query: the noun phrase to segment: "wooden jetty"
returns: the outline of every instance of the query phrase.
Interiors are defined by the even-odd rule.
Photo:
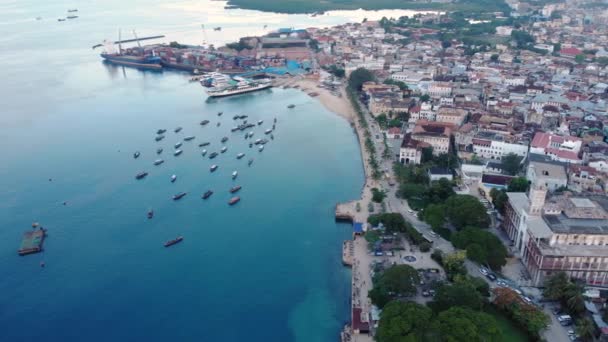
[[[46,236],[46,230],[43,228],[39,228],[41,229],[25,232],[23,236],[20,248],[17,253],[22,256],[37,253],[42,251],[42,247],[44,239]]]

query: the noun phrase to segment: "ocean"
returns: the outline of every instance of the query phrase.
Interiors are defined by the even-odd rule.
[[[0,306],[1,341],[157,341],[333,341],[349,317],[350,271],[341,265],[341,243],[350,237],[350,226],[333,221],[334,204],[359,197],[364,178],[356,136],[347,122],[302,92],[292,89],[273,89],[231,98],[208,100],[200,85],[189,82],[187,74],[176,72],[147,72],[103,64],[92,46],[115,35],[119,26],[138,29],[139,35],[166,34],[168,39],[191,44],[203,39],[218,44],[261,29],[262,22],[268,22],[269,29],[285,26],[341,23],[351,19],[350,14],[319,19],[248,11],[223,11],[223,2],[209,1],[41,1],[23,0],[0,3],[0,84],[3,102],[0,114],[0,148],[3,158],[0,169]],[[230,133],[234,115],[248,115],[248,122],[265,121],[252,129],[256,140],[277,119],[275,134],[262,153],[250,147],[242,132]],[[34,221],[49,229],[43,253],[21,257],[16,254],[22,235]],[[208,153],[221,149],[220,138],[228,136],[228,151],[213,160],[201,156],[200,142],[209,141]],[[241,203],[229,207],[230,186],[241,185]],[[173,145],[189,134],[197,138],[184,144],[182,156],[173,157]],[[79,8],[78,19],[57,22],[69,8]],[[223,32],[201,32],[200,22],[224,26]],[[184,242],[165,249],[162,243],[181,234]],[[164,165],[153,166],[158,146],[163,148]],[[161,128],[168,129],[165,140],[154,142],[155,131]],[[215,192],[207,201],[199,196],[210,188]],[[141,170],[150,174],[139,182],[134,177]],[[172,201],[173,194],[187,192],[183,200]],[[244,24],[241,15],[260,17]],[[211,163],[220,166],[215,173],[208,171]],[[148,209],[154,209],[154,219],[146,219]],[[205,119],[212,121],[204,128],[198,123]],[[240,173],[235,181],[230,176],[234,169]],[[242,160],[235,159],[238,152],[247,154]],[[169,182],[172,173],[178,176],[176,183]],[[180,125],[183,129],[178,135],[172,130]],[[142,153],[138,159],[132,158],[135,151]]]

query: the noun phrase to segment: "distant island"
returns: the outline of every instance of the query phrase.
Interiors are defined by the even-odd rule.
[[[331,10],[355,10],[361,8],[367,10],[398,9],[424,10],[459,11],[482,12],[507,11],[509,8],[505,2],[501,0],[428,0],[421,1],[407,0],[352,0],[348,1],[342,0],[229,0],[226,8],[237,8],[257,10],[270,12],[291,13],[320,13]]]

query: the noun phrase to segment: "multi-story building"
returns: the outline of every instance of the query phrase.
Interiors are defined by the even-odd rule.
[[[528,146],[524,144],[506,142],[502,135],[491,132],[479,132],[472,140],[473,152],[479,157],[487,159],[501,159],[505,156],[512,153],[524,158],[528,155]]]
[[[448,123],[432,122],[425,120],[419,120],[414,128],[411,137],[416,140],[427,143],[433,148],[433,154],[438,155],[444,153],[448,153],[450,148],[450,138],[455,125]]]
[[[422,149],[423,148],[432,146],[427,143],[416,140],[412,138],[411,134],[406,134],[402,142],[400,150],[399,161],[403,164],[412,164],[416,165],[421,163]]]
[[[457,127],[461,126],[466,118],[468,112],[465,110],[460,108],[446,107],[441,107],[437,112],[436,119],[434,119],[438,122],[442,122],[451,123]]]
[[[566,272],[570,277],[582,280],[588,284],[603,286],[608,285],[608,198],[599,196],[583,198],[570,195],[563,195],[550,198],[545,202],[546,188],[533,188],[528,195],[521,193],[508,193],[509,200],[506,206],[503,227],[512,241],[513,251],[521,258],[531,277],[533,286],[541,286],[546,278],[557,272]]]
[[[539,132],[535,134],[530,146],[530,153],[549,156],[553,160],[568,163],[579,164],[583,162],[579,156],[582,145],[582,141],[580,138],[569,136],[561,136],[550,133]]]
[[[530,161],[528,167],[526,174],[526,178],[530,181],[532,185],[540,186],[544,186],[548,191],[552,192],[562,187],[566,187],[568,183],[568,179],[565,166],[559,163],[547,163],[535,161]]]
[[[451,96],[452,92],[453,84],[448,82],[431,82],[428,87],[427,91],[429,96],[438,98]]]

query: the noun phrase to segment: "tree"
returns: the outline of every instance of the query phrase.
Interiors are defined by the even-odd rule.
[[[497,62],[499,58],[499,55],[497,54],[492,54],[490,58],[491,61],[493,62]]]
[[[385,213],[381,214],[376,214],[368,216],[368,222],[373,226],[377,226],[381,221],[388,233],[401,232],[405,232],[409,224],[400,213]]]
[[[331,65],[328,70],[330,73],[339,78],[343,78],[345,75],[345,70],[335,65]]]
[[[430,309],[422,305],[412,302],[392,301],[385,306],[381,315],[377,331],[376,340],[379,342],[418,341],[424,340],[424,336],[430,325],[432,314]]]
[[[411,297],[416,294],[417,285],[419,282],[419,276],[417,270],[408,265],[393,265],[378,275],[374,279],[374,286],[369,292],[368,296],[374,304],[381,308],[385,306],[389,301],[395,298]]]
[[[543,297],[552,300],[560,300],[564,296],[566,285],[571,282],[568,276],[565,272],[559,272],[552,275],[545,280],[545,287],[543,293]]]
[[[496,237],[493,233],[472,227],[467,227],[462,230],[452,235],[451,241],[456,248],[462,249],[466,249],[466,256],[470,259],[481,264],[486,264],[493,269],[498,270],[505,265],[508,254],[507,250],[498,237]]]
[[[576,327],[576,332],[580,337],[583,341],[589,341],[593,340],[595,331],[594,323],[588,318],[584,318],[580,320],[579,320]]]
[[[579,54],[575,56],[575,62],[579,64],[581,64],[585,62],[586,56],[583,54]]]
[[[364,236],[366,241],[368,242],[368,246],[370,249],[373,248],[376,243],[381,240],[380,233],[376,230],[370,230],[372,231],[367,231]]]
[[[420,102],[428,102],[430,100],[430,96],[427,94],[425,94],[420,97]]]
[[[602,66],[604,66],[604,67],[608,65],[608,57],[598,57],[596,60],[596,62]]]
[[[508,154],[502,158],[501,163],[501,167],[505,172],[506,173],[510,175],[516,175],[519,171],[521,168],[521,163],[522,157],[519,156],[513,153]]]
[[[509,183],[507,192],[525,192],[527,191],[529,187],[529,183],[526,177],[517,177],[512,179]]]
[[[487,214],[486,209],[476,197],[469,195],[454,195],[447,199],[445,203],[447,217],[452,225],[458,229],[462,229],[466,226],[471,226],[475,227],[486,228],[489,226],[490,220]]]
[[[495,319],[486,313],[474,311],[464,307],[454,307],[442,312],[437,316],[437,325],[442,341],[452,342],[463,341],[481,342],[490,341],[497,341],[501,340],[501,331]]]
[[[386,193],[376,188],[372,188],[371,190],[372,194],[372,201],[377,203],[381,203],[384,199],[386,197]]]
[[[535,338],[539,337],[541,331],[546,328],[551,319],[543,312],[536,307],[525,302],[523,300],[516,292],[509,288],[505,287],[493,288],[494,298],[493,302],[496,306],[496,307],[505,313],[514,321],[521,326],[525,328],[529,335]]]
[[[446,283],[442,284],[436,291],[435,297],[429,305],[434,312],[441,312],[455,306],[466,307],[475,310],[481,310],[483,303],[483,299],[480,293],[468,282],[459,282],[451,285]]]
[[[424,209],[423,213],[424,221],[428,223],[432,228],[434,230],[438,230],[436,229],[442,228],[445,221],[445,209],[443,205],[439,204],[430,204]]]
[[[449,280],[453,280],[456,275],[463,275],[467,273],[467,271],[464,265],[464,261],[466,257],[466,253],[463,251],[459,251],[454,253],[446,255],[443,255],[442,261],[442,265],[444,269]]]
[[[357,91],[361,90],[362,86],[365,82],[374,81],[375,77],[372,72],[364,68],[358,68],[351,73],[348,80],[348,84],[350,88]]]
[[[420,243],[419,248],[421,252],[426,252],[430,251],[431,247],[431,244],[429,242],[423,241],[425,242]]]
[[[421,150],[421,162],[424,163],[428,162],[432,160],[433,160],[433,147],[431,146],[429,147],[423,147]]]
[[[492,203],[494,206],[501,214],[504,213],[505,206],[508,201],[508,195],[507,195],[505,190],[503,189],[499,190],[495,188],[492,188],[490,192],[490,196],[492,199]]]

